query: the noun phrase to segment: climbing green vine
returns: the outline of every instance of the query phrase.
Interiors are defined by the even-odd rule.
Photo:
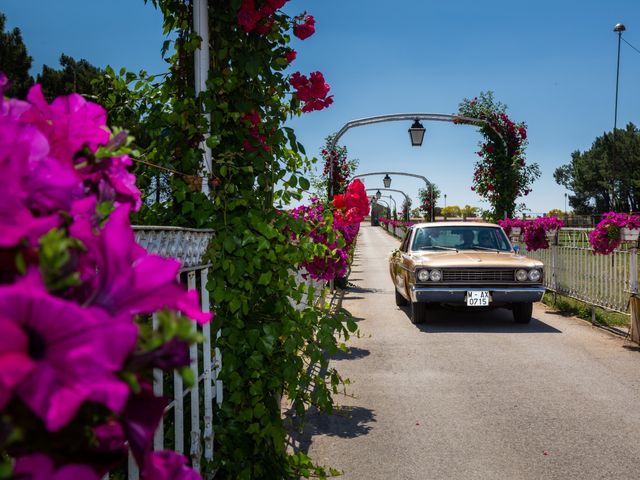
[[[220,479],[272,479],[316,476],[322,478],[334,471],[315,466],[305,454],[285,451],[286,432],[279,398],[284,397],[299,418],[313,404],[323,411],[331,411],[332,397],[344,384],[338,372],[328,367],[328,359],[357,328],[349,316],[320,307],[297,310],[293,304],[310,292],[292,276],[303,262],[326,253],[327,246],[309,239],[310,224],[287,213],[289,203],[311,187],[306,175],[311,165],[293,130],[284,125],[291,116],[327,107],[334,101],[320,71],[304,74],[287,70],[297,54],[289,45],[291,33],[303,40],[315,32],[315,19],[306,13],[292,18],[279,10],[287,0],[209,0],[211,60],[207,90],[196,99],[193,87],[193,55],[200,42],[192,30],[192,3],[179,0],[151,0],[164,14],[164,28],[170,40],[162,47],[171,69],[163,76],[107,71],[102,102],[111,110],[111,121],[140,134],[138,145],[144,163],[137,166],[146,200],[137,220],[142,223],[205,227],[216,230],[206,257],[213,265],[207,284],[216,313],[214,328],[221,329],[217,347],[221,349],[224,402],[214,415],[215,457],[209,468]],[[205,139],[212,153],[212,172],[203,170],[201,143]],[[327,239],[333,236],[331,211],[326,212]],[[202,183],[211,191],[208,196],[199,188]]]

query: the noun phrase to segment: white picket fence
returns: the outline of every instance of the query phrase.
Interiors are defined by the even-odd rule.
[[[223,402],[223,384],[218,378],[222,360],[220,351],[215,345],[215,339],[219,337],[219,331],[213,339],[210,325],[199,326],[194,323],[193,328],[199,330],[204,339],[203,343],[190,348],[191,368],[195,382],[191,388],[184,388],[182,377],[175,372],[172,377],[164,376],[162,370],[154,371],[153,391],[157,395],[171,396],[172,400],[165,409],[165,419],[172,419],[170,430],[163,419],[154,435],[154,450],[171,449],[187,455],[194,469],[200,472],[202,460],[209,461],[213,459],[214,447],[213,412]],[[209,293],[206,287],[210,264],[204,262],[204,254],[215,231],[161,226],[134,226],[136,241],[151,253],[179,259],[182,264],[178,279],[190,289],[198,289],[203,311],[210,311]],[[312,288],[313,299],[306,292],[299,302],[291,301],[300,310],[315,304],[322,296],[325,283],[307,278],[300,272],[292,272],[298,283],[303,283]],[[130,455],[127,467],[127,480],[138,480],[139,472],[134,459]],[[154,314],[152,318],[153,326],[157,328],[157,319]]]
[[[547,249],[534,251],[527,251],[525,243],[519,242],[524,255],[541,260],[545,265],[545,286],[548,290],[577,299],[588,304],[623,313],[629,313],[629,297],[638,293],[638,251],[635,245],[624,245],[607,255],[594,254],[588,242],[588,235],[592,229],[582,228],[565,228],[560,231],[557,241]]]

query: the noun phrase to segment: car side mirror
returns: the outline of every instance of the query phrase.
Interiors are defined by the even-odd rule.
[[[520,250],[520,246],[519,245],[515,245],[514,244],[513,249],[516,255],[517,254],[518,254]]]

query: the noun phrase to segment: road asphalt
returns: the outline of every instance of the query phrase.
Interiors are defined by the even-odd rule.
[[[347,292],[343,305],[357,319],[361,335],[348,341],[349,350],[333,359],[331,364],[351,381],[346,395],[336,395],[337,412],[330,416],[310,415],[300,444],[316,462],[344,471],[343,480],[403,479],[640,479],[640,351],[623,339],[594,328],[581,319],[560,316],[537,303],[531,324],[514,324],[509,310],[478,312],[435,310],[426,325],[411,325],[408,309],[395,307],[393,286],[388,271],[388,255],[400,243],[379,227],[362,226],[350,280],[355,286]]]

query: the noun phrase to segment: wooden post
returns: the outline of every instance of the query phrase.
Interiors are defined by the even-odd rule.
[[[640,300],[637,296],[633,295],[630,299],[631,324],[630,333],[630,337],[631,341],[640,344]]]

